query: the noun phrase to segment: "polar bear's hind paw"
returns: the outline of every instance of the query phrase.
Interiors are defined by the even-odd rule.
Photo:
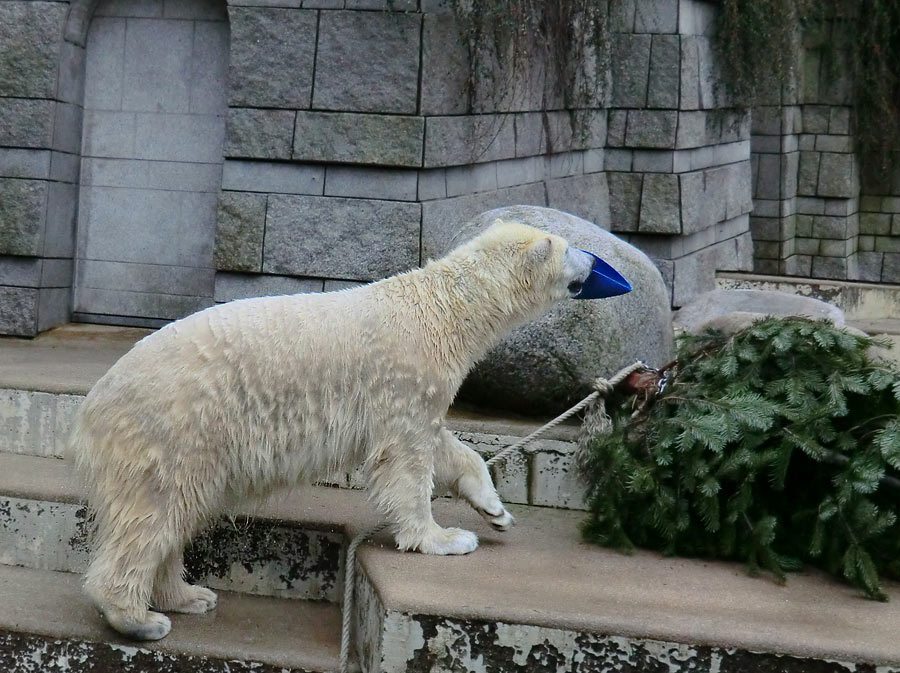
[[[209,589],[201,586],[194,585],[189,587],[189,595],[181,604],[167,607],[167,611],[191,614],[203,614],[210,611],[216,607],[217,603],[217,595]]]
[[[104,607],[101,611],[112,628],[124,635],[136,640],[158,640],[164,638],[171,631],[171,622],[168,617],[158,612],[146,611],[145,616],[139,620],[129,616],[127,612],[113,607]]]

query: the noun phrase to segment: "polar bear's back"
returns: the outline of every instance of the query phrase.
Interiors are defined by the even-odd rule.
[[[327,474],[347,462],[359,459],[368,442],[369,407],[384,407],[388,387],[378,384],[403,374],[398,370],[396,337],[386,338],[384,331],[394,322],[370,305],[378,302],[368,287],[343,292],[248,299],[217,306],[172,323],[137,343],[93,388],[82,407],[72,435],[71,450],[82,468],[96,475],[109,463],[132,472],[150,469],[155,473],[175,474],[175,470],[226,480],[240,491]]]

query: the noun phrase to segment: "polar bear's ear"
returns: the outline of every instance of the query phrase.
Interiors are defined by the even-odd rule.
[[[534,259],[542,262],[547,260],[551,257],[553,243],[551,237],[541,237],[532,243],[530,253]]]
[[[495,218],[497,219],[494,219],[489,228],[493,228],[496,227],[501,226],[505,223],[499,218]]]

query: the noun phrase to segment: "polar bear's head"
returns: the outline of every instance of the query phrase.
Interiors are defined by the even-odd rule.
[[[541,313],[557,302],[569,298],[585,298],[586,284],[590,284],[598,263],[603,264],[602,260],[591,254],[570,246],[563,238],[517,222],[497,220],[487,230],[451,253],[450,257],[461,270],[477,281],[477,286],[488,291],[492,299],[503,304],[504,312],[515,313],[525,317]]]

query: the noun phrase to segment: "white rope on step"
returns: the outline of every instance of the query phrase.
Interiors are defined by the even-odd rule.
[[[607,397],[619,383],[636,371],[647,368],[643,362],[638,361],[618,371],[611,379],[597,378],[594,383],[595,390],[575,405],[519,441],[494,455],[485,464],[489,466],[504,461],[513,453],[520,450],[557,425],[563,422],[592,403],[599,397]],[[350,641],[351,637],[351,620],[354,595],[356,555],[357,549],[365,540],[387,528],[390,523],[384,522],[372,528],[357,534],[348,545],[345,558],[344,597],[342,615],[342,625],[339,673],[348,673]]]

